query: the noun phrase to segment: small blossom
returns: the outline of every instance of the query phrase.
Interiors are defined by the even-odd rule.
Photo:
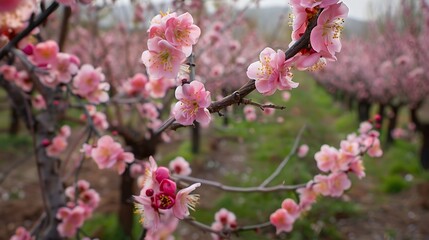
[[[260,61],[252,63],[247,70],[247,76],[252,79],[256,80],[255,84],[257,91],[265,95],[271,95],[277,90],[289,90],[298,87],[298,83],[293,82],[292,79],[293,75],[291,71],[291,67],[293,59],[285,60],[285,53],[279,49],[276,53],[273,49],[269,48],[265,48],[260,54]]]
[[[306,156],[308,154],[309,148],[307,144],[305,144],[301,145],[298,149],[298,152],[297,153],[298,157],[302,158]]]
[[[169,166],[170,170],[176,174],[186,176],[190,175],[192,171],[188,162],[182,157],[177,157],[169,163]]]
[[[179,50],[169,43],[169,42],[158,37],[148,39],[148,50],[144,51],[141,57],[142,62],[147,68],[148,73],[151,78],[175,78],[179,72],[180,66],[186,59],[186,55],[180,50]]]
[[[200,82],[194,81],[189,84],[186,84],[177,88],[175,94],[176,98],[180,101],[174,105],[172,112],[177,122],[183,125],[192,125],[194,121],[200,122],[203,126],[207,126],[211,122],[211,117],[210,113],[207,108],[211,102],[210,92],[205,90],[204,85]]]
[[[29,232],[23,227],[18,227],[15,232],[15,234],[9,239],[12,240],[34,240],[35,238],[31,236],[30,232]]]
[[[276,228],[276,233],[279,234],[282,232],[289,232],[292,230],[294,221],[293,217],[286,210],[282,208],[280,208],[270,215],[270,221]]]

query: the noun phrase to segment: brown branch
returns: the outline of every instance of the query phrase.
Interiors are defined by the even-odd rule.
[[[272,104],[262,104],[255,102],[250,99],[244,99],[246,98],[242,99],[241,103],[247,105],[251,105],[259,107],[262,111],[263,110],[267,108],[268,108],[283,110],[287,108],[283,106],[279,106]]]
[[[229,106],[236,104],[240,104],[244,98],[256,89],[255,80],[251,79],[244,85],[240,89],[218,101],[212,102],[208,108],[209,112],[212,113],[218,112],[223,109]],[[323,9],[321,9],[317,15],[310,19],[308,26],[305,32],[300,39],[293,44],[285,53],[285,60],[291,58],[297,54],[303,49],[309,48],[310,43],[310,36],[312,29],[316,26],[318,17]],[[159,134],[170,126],[175,122],[170,119],[160,127],[154,134]],[[179,127],[175,125],[173,127],[177,129]]]
[[[9,51],[16,46],[19,42],[20,41],[28,35],[37,27],[43,23],[49,16],[51,14],[59,7],[59,3],[55,1],[54,1],[47,9],[40,14],[39,15],[34,21],[31,21],[29,25],[21,32],[17,35],[2,48],[0,50],[0,60],[7,55]]]
[[[291,185],[284,185],[282,184],[270,187],[261,186],[253,187],[241,187],[231,186],[225,185],[219,182],[210,180],[203,179],[187,176],[173,175],[172,178],[176,180],[180,180],[188,182],[199,183],[203,185],[205,185],[217,188],[224,191],[231,192],[240,192],[244,193],[255,192],[276,192],[281,191],[294,190],[303,187],[305,187],[305,184]]]

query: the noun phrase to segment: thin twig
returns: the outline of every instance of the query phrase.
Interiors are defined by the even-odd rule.
[[[8,52],[13,48],[24,38],[31,33],[34,29],[40,25],[59,7],[59,3],[55,1],[53,1],[51,5],[36,18],[32,21],[30,23],[24,30],[17,35],[2,48],[0,50],[0,60],[7,55]]]
[[[296,137],[295,141],[291,150],[284,160],[280,163],[276,170],[260,185],[260,187],[264,187],[268,185],[271,182],[279,175],[282,170],[286,165],[292,156],[296,154],[297,149],[303,133],[306,127],[306,125],[304,125],[300,130],[297,137]]]
[[[232,105],[241,103],[244,98],[256,89],[255,80],[250,80],[238,90],[218,101],[212,102],[208,108],[209,112],[212,113],[218,112],[227,107]],[[285,55],[286,60],[294,56],[299,53],[303,49],[309,48],[310,40],[310,36],[312,29],[316,26],[318,17],[323,9],[321,9],[318,14],[309,21],[309,24],[305,32],[300,39],[293,44],[290,48],[286,50]],[[175,122],[170,118],[162,125],[163,126],[154,132],[157,134],[159,134],[173,124]],[[173,126],[176,128],[178,126]]]
[[[242,99],[241,103],[247,105],[251,105],[259,107],[262,111],[263,110],[267,108],[268,108],[283,110],[287,108],[284,106],[279,106],[272,104],[262,104],[255,102],[250,99]]]
[[[210,180],[202,179],[194,177],[187,176],[173,175],[172,178],[176,180],[181,180],[187,182],[200,183],[203,185],[205,185],[217,188],[224,191],[231,192],[240,192],[244,193],[255,192],[276,192],[281,191],[294,190],[303,187],[305,187],[305,184],[291,185],[284,185],[282,184],[270,187],[261,186],[253,187],[241,187],[225,185],[219,182]]]

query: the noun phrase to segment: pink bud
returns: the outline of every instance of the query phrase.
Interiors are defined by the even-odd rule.
[[[48,139],[43,139],[42,142],[42,146],[45,147],[49,146],[51,143],[52,142]]]
[[[155,172],[156,180],[157,180],[159,184],[160,182],[161,184],[162,180],[167,179],[170,177],[170,173],[168,169],[164,167],[159,167]]]
[[[112,130],[112,135],[117,136],[118,134],[118,133],[115,129],[113,132]]]
[[[154,190],[152,189],[147,189],[145,193],[146,195],[146,196],[150,197],[153,196],[154,192]]]
[[[58,106],[60,102],[58,100],[54,100],[53,103],[53,105]]]
[[[176,183],[173,181],[169,179],[163,179],[160,185],[160,190],[165,193],[169,195],[175,195],[176,189]]]
[[[381,121],[381,116],[378,114],[376,114],[374,118],[376,122],[377,120],[377,122]]]
[[[26,55],[32,55],[33,53],[33,47],[35,47],[31,44],[29,44],[25,46],[22,50]]]

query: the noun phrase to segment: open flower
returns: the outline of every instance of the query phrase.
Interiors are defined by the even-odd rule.
[[[194,210],[196,205],[197,204],[199,199],[199,195],[197,194],[189,194],[193,191],[198,187],[201,186],[201,183],[195,183],[190,186],[186,188],[181,190],[177,193],[175,201],[175,205],[173,207],[173,213],[177,218],[182,219],[187,216],[189,215],[189,209],[190,209]]]
[[[175,78],[179,72],[180,66],[186,59],[186,55],[180,50],[176,48],[167,41],[158,37],[155,37],[148,40],[148,50],[144,51],[141,57],[142,62],[147,68],[148,73],[151,78],[159,78],[163,77],[168,78]]]
[[[276,53],[273,49],[269,48],[265,48],[260,54],[260,61],[252,63],[247,70],[247,76],[252,79],[256,80],[255,84],[257,91],[265,95],[271,95],[277,90],[289,90],[298,87],[298,83],[293,82],[292,79],[293,75],[291,71],[291,66],[293,62],[293,58],[285,60],[285,53],[279,49]]]
[[[205,90],[204,85],[200,82],[194,81],[189,84],[186,84],[177,88],[175,94],[176,98],[179,100],[174,107],[172,111],[175,118],[177,122],[183,125],[192,125],[195,120],[200,123],[204,126],[208,125],[211,120],[211,115],[207,108],[211,104],[211,99],[210,92]]]
[[[317,25],[312,31],[310,36],[310,40],[312,48],[317,52],[328,52],[330,55],[335,56],[335,53],[341,51],[341,43],[340,38],[341,32],[343,28],[344,18],[347,17],[348,11],[348,7],[343,3],[338,3],[327,8],[321,13],[317,21]]]

